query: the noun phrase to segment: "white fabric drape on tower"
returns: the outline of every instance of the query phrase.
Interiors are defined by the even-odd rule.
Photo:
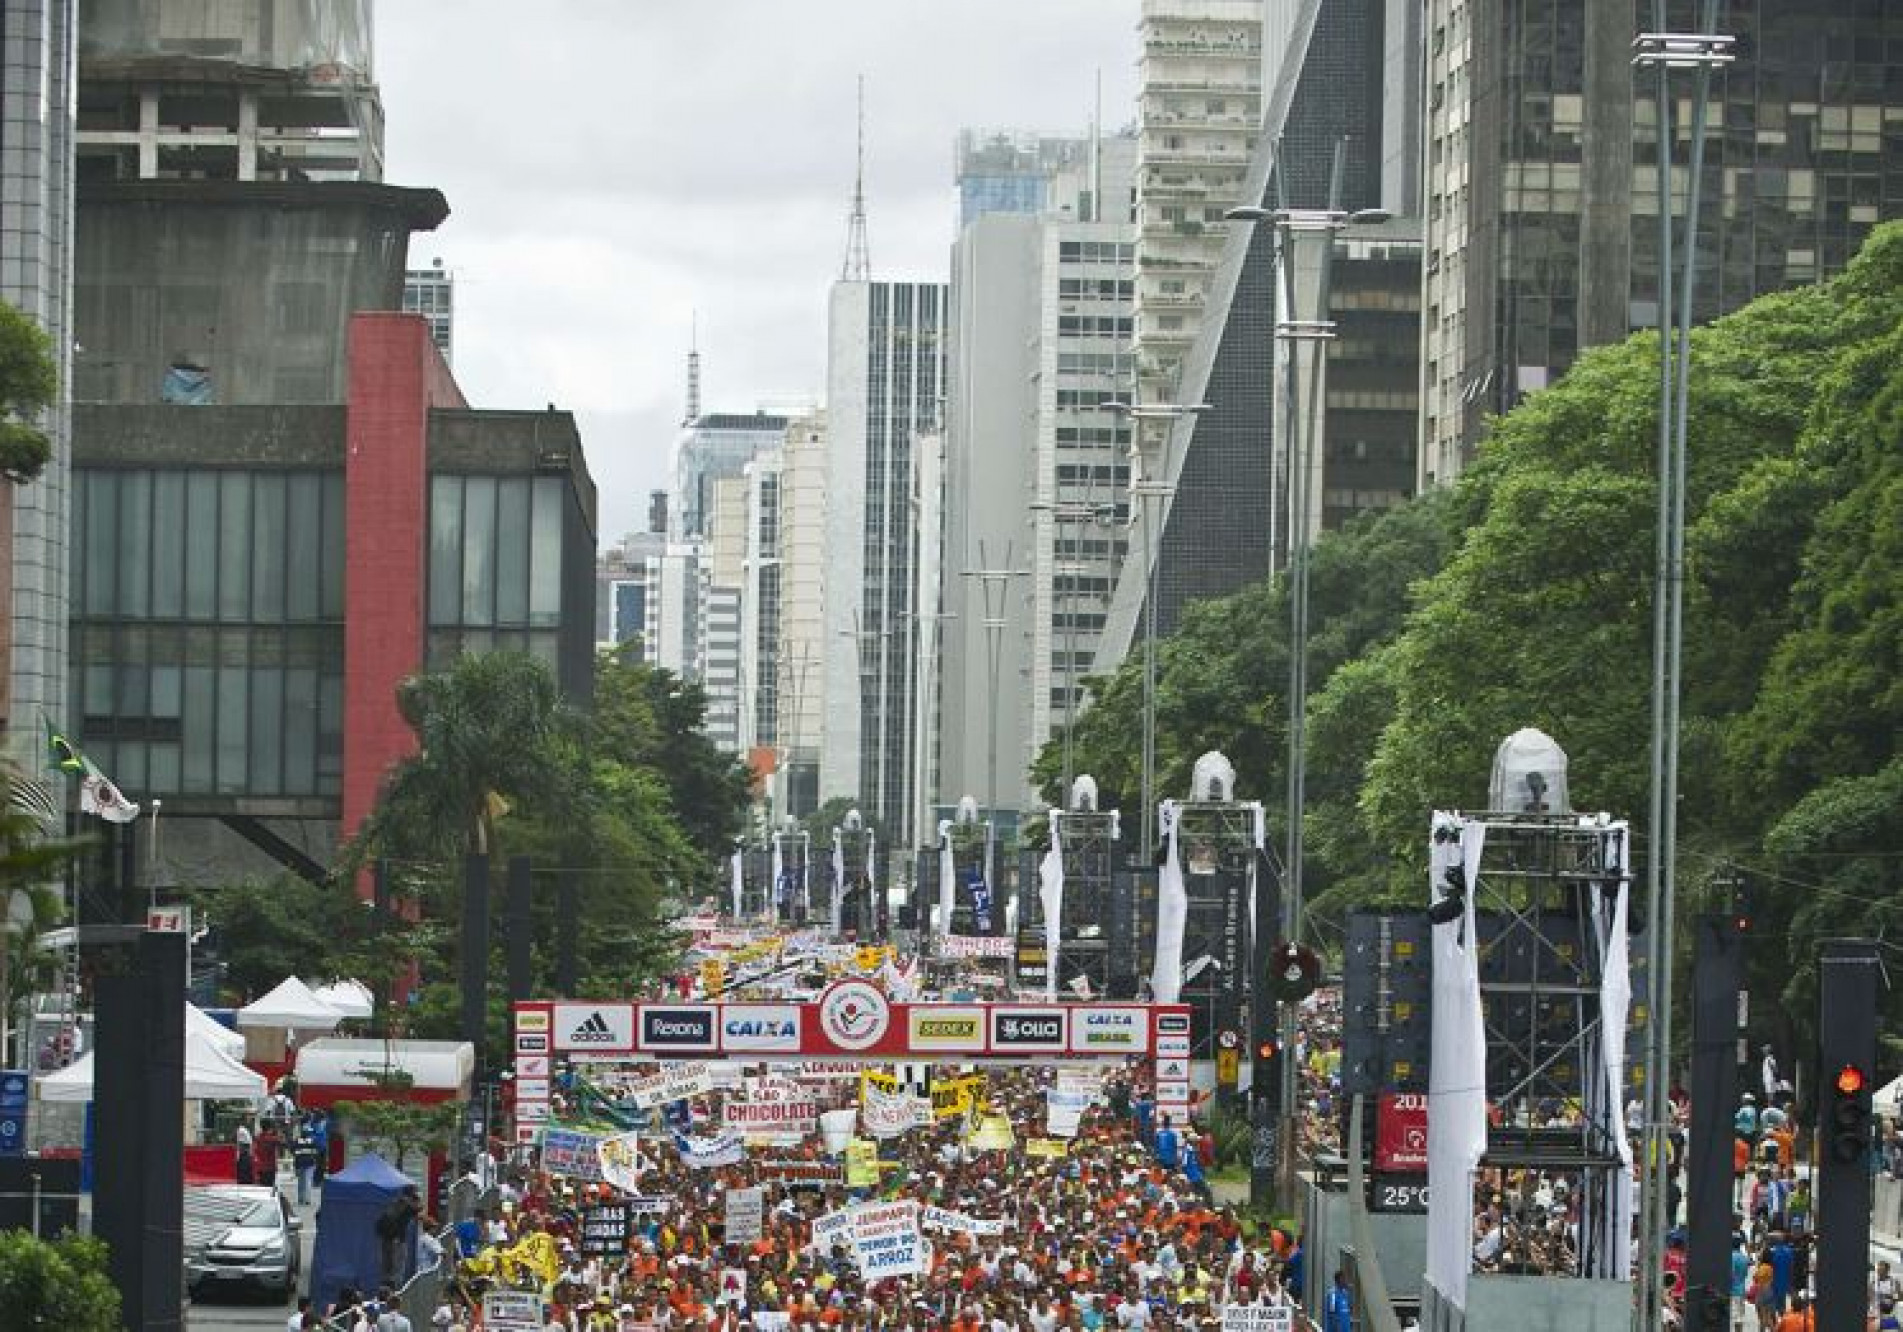
[[[1487,1145],[1486,1048],[1478,971],[1474,896],[1486,827],[1453,814],[1435,812],[1430,853],[1430,897],[1436,903],[1448,894],[1447,870],[1458,867],[1465,887],[1463,910],[1458,918],[1432,927],[1432,1023],[1428,1131],[1429,1185],[1426,1278],[1447,1304],[1464,1311],[1472,1261],[1473,1173]]]
[[[1624,1169],[1615,1173],[1611,1206],[1602,1213],[1600,1243],[1592,1250],[1606,1269],[1581,1273],[1585,1276],[1624,1280],[1630,1276],[1629,1252],[1635,1201],[1635,1185],[1632,1172],[1633,1154],[1624,1117],[1625,1037],[1632,998],[1630,973],[1628,919],[1629,894],[1625,889],[1629,835],[1624,821],[1609,825],[1607,880],[1593,890],[1600,905],[1594,919],[1604,921],[1607,894],[1613,895],[1611,915],[1600,940],[1602,971],[1599,1044],[1604,1082],[1604,1113]]]
[[[1175,1004],[1180,996],[1183,966],[1182,955],[1187,916],[1187,891],[1178,851],[1178,804],[1173,800],[1165,800],[1159,807],[1160,822],[1165,841],[1165,857],[1159,874],[1156,940],[1151,983],[1154,1002]]]
[[[730,864],[731,876],[732,913],[736,920],[742,918],[744,903],[744,869],[742,849],[736,848],[732,855]]]
[[[950,833],[954,825],[949,819],[939,822],[940,853],[939,884],[934,913],[934,928],[936,935],[942,938],[951,932],[956,881],[954,855]]]
[[[832,858],[833,878],[830,909],[831,935],[836,939],[842,934],[843,897],[845,889],[845,866],[842,833],[836,827],[833,832],[833,847]]]
[[[1064,871],[1060,833],[1061,811],[1053,809],[1049,811],[1050,847],[1040,865],[1040,898],[1044,920],[1046,944],[1046,999],[1055,1001],[1058,982]]]
[[[784,858],[780,840],[777,836],[772,839],[771,862],[771,885],[766,908],[767,920],[777,924],[782,919],[780,894],[785,893],[789,899],[786,906],[791,907],[791,892],[785,876]]]

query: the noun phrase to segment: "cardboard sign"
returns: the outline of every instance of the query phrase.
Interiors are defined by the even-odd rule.
[[[601,1177],[599,1147],[601,1140],[599,1135],[564,1129],[550,1128],[543,1133],[541,1164],[543,1170],[550,1174],[597,1182]]]
[[[967,1214],[925,1205],[920,1214],[921,1225],[946,1232],[970,1234],[976,1236],[998,1236],[1004,1233],[1006,1223],[1002,1219],[973,1217]]]
[[[751,1140],[766,1139],[795,1141],[818,1130],[817,1105],[812,1100],[751,1102],[728,1100],[721,1107],[720,1123],[724,1131]]]
[[[1224,1307],[1221,1326],[1224,1332],[1294,1332],[1294,1308],[1285,1306],[1240,1305],[1232,1304]]]
[[[764,1190],[758,1187],[727,1189],[725,1197],[725,1241],[730,1244],[751,1242],[762,1237],[764,1216]]]
[[[676,1133],[676,1141],[682,1164],[691,1169],[709,1169],[738,1164],[745,1159],[745,1146],[740,1138],[725,1133],[711,1137],[698,1137]]]
[[[935,941],[935,953],[941,958],[1011,958],[1014,954],[1016,945],[1012,938],[1003,936],[981,936],[943,935]]]
[[[853,1256],[862,1276],[869,1282],[893,1277],[919,1274],[925,1270],[928,1260],[927,1248],[919,1227],[919,1205],[915,1202],[868,1204],[855,1208],[851,1234]]]
[[[968,1139],[968,1145],[975,1150],[1008,1150],[1013,1146],[1015,1139],[1009,1120],[1004,1115],[986,1116]]]
[[[868,1139],[854,1138],[847,1144],[845,1182],[849,1188],[863,1188],[876,1187],[879,1173],[879,1162],[877,1144]]]
[[[530,1292],[490,1291],[483,1295],[483,1321],[486,1332],[542,1332],[544,1326],[539,1295]]]
[[[638,1134],[630,1132],[599,1139],[596,1146],[598,1170],[603,1181],[625,1192],[632,1193],[638,1189],[640,1172],[640,1159],[638,1149]]]
[[[884,1092],[868,1086],[864,1091],[863,1103],[860,1110],[860,1122],[865,1132],[874,1139],[884,1140],[900,1136],[916,1127],[930,1124],[932,1116],[930,1104],[907,1094]]]
[[[1026,1155],[1032,1157],[1055,1158],[1061,1159],[1067,1156],[1069,1144],[1061,1139],[1051,1138],[1033,1138],[1026,1141]]]
[[[706,1094],[714,1089],[714,1081],[711,1068],[706,1063],[690,1063],[665,1068],[654,1074],[641,1078],[630,1085],[628,1099],[637,1109],[646,1109]]]
[[[579,1219],[579,1246],[583,1254],[598,1256],[626,1255],[631,1213],[626,1204],[616,1203],[582,1208]]]

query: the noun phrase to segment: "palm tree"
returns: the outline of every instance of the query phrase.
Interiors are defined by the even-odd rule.
[[[470,853],[487,855],[495,844],[495,822],[514,800],[528,799],[554,806],[581,798],[582,723],[562,697],[552,673],[542,662],[523,654],[500,652],[460,657],[448,670],[411,677],[398,688],[399,709],[418,739],[418,752],[391,767],[380,800],[359,838],[360,852],[454,859]]]

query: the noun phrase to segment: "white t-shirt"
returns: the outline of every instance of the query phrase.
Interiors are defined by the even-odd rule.
[[[1116,1312],[1118,1326],[1125,1328],[1148,1328],[1150,1321],[1150,1307],[1146,1300],[1139,1299],[1132,1301],[1128,1300],[1118,1305]]]
[[[1034,1308],[1029,1312],[1028,1316],[1033,1332],[1054,1332],[1059,1325],[1059,1317],[1055,1310],[1048,1309],[1041,1312]]]

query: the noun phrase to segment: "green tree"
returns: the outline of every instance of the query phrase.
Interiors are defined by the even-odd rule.
[[[26,1329],[59,1329],[63,1332],[120,1332],[121,1296],[106,1274],[107,1247],[97,1239],[70,1234],[49,1242],[23,1230],[0,1231],[0,1303],[8,1326]]]
[[[49,338],[33,320],[11,305],[0,301],[0,477],[19,485],[36,479],[51,456],[51,444],[45,433],[34,422],[54,402],[58,391],[57,369]]]
[[[0,931],[0,1045],[0,1058],[8,1057],[8,1045],[21,1002],[57,976],[57,959],[40,945],[43,932],[60,922],[64,909],[56,882],[63,868],[87,849],[88,840],[51,837],[38,815],[29,811],[18,795],[27,779],[12,770],[0,766]]]

